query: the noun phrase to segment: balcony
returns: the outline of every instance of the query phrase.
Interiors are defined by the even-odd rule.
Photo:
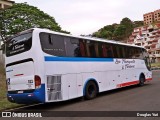
[[[133,43],[138,44],[142,44],[143,41],[141,40],[135,40],[135,42]]]
[[[152,50],[150,49],[148,49],[148,53],[151,54]]]
[[[158,43],[158,39],[154,39],[154,40],[151,41],[153,42]]]
[[[160,54],[155,54],[154,53],[155,57],[160,57]]]
[[[157,44],[159,43],[152,43],[150,46],[153,48],[157,48]]]
[[[143,27],[142,30],[143,31],[147,31],[147,27]]]
[[[155,57],[154,54],[149,54],[149,56],[150,58]]]
[[[157,37],[155,38],[160,37],[160,34],[156,34],[155,37]]]
[[[160,34],[160,30],[158,30],[157,33]]]
[[[136,33],[139,33],[139,30],[135,30],[132,32]]]
[[[150,45],[148,44],[144,44],[144,47],[147,49],[151,48],[150,47]]]
[[[140,46],[141,46],[141,43],[135,43],[135,45]]]
[[[156,30],[154,31],[150,32],[153,34],[159,32]]]
[[[157,46],[156,51],[160,51],[160,48],[158,47]]]
[[[152,42],[152,45],[157,45],[159,43],[157,42]]]
[[[140,37],[136,39],[142,41],[143,39],[144,38]]]
[[[135,42],[133,41],[128,40],[127,43],[129,44],[133,44]]]
[[[135,38],[131,35],[129,38],[129,40],[133,39]]]
[[[132,33],[133,38],[134,37],[138,35],[137,33]]]
[[[149,38],[153,38],[157,35],[150,35]]]

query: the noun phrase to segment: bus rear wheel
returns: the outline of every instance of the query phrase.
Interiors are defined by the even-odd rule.
[[[97,92],[98,90],[96,85],[94,81],[89,81],[86,86],[85,91],[85,98],[89,100],[95,98],[97,96]]]

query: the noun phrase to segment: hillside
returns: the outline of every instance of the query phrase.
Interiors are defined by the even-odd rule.
[[[120,24],[115,23],[111,25],[107,25],[102,28],[101,28],[97,31],[92,34],[93,37],[96,37],[108,39],[112,40],[123,41],[127,40],[128,38],[131,34],[134,28],[141,26],[143,26],[143,21],[131,21],[129,18],[125,17],[127,18],[123,18],[120,23]]]

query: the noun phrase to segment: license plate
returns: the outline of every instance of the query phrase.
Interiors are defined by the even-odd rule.
[[[23,93],[23,91],[18,91],[18,93]]]

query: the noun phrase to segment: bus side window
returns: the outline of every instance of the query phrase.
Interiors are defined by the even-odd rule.
[[[126,47],[127,46],[122,46],[122,58],[126,58],[127,55],[126,55],[128,51]]]
[[[95,58],[96,58],[96,51],[95,46],[95,42],[90,42],[89,47],[90,57]]]
[[[117,57],[119,58],[123,58],[121,59],[125,58],[124,51],[124,49],[125,51],[124,46],[118,45],[116,45],[117,49]]]
[[[96,58],[95,44],[95,43],[96,42],[87,40],[85,45],[86,47],[86,49],[87,57]]]
[[[141,48],[140,48],[136,50],[136,58],[139,59],[143,59],[143,52]]]
[[[126,54],[125,55],[125,59],[129,59],[129,51],[130,53],[129,48],[130,47],[124,46],[124,51]]]
[[[52,33],[51,38],[53,42],[52,48],[53,50],[53,55],[58,56],[66,56],[66,53],[64,41],[64,37],[60,35],[57,35],[53,34]]]
[[[85,41],[81,40],[80,40],[79,44],[80,48],[80,51],[81,57],[86,57],[86,52],[85,45]]]
[[[50,42],[53,41],[51,39],[51,35],[47,33],[40,33],[40,40],[42,48],[43,51],[49,54],[54,55],[53,46]]]
[[[103,44],[102,45],[103,57],[106,58],[107,56],[107,51],[106,46],[107,45]]]
[[[112,47],[113,51],[114,55],[113,53],[114,58],[118,58],[118,54],[117,45],[113,45]]]
[[[119,45],[116,45],[117,54],[117,58],[121,58],[121,51],[119,50],[121,50]]]
[[[53,39],[52,39],[50,34],[49,33],[48,38],[49,44],[53,45]]]
[[[94,47],[95,45],[95,49],[96,57],[100,58],[98,57],[100,57],[99,50],[99,43],[96,43],[95,41]]]
[[[101,58],[105,57],[103,55],[103,44],[102,43],[98,43],[98,47],[99,57]]]
[[[79,44],[79,40],[76,38],[64,37],[65,42],[66,54],[67,57],[75,57],[73,56],[77,57],[81,57]]]
[[[86,57],[90,57],[91,55],[90,56],[90,51],[89,46],[90,42],[91,41],[87,40],[85,46],[87,55],[86,53]]]
[[[107,58],[113,58],[114,56],[113,51],[113,47],[110,43],[110,45],[107,45],[106,49],[107,47]]]
[[[40,38],[42,49],[45,53],[56,56],[66,56],[66,52],[64,42],[64,37],[60,35],[51,34],[45,33],[40,33]]]
[[[132,47],[128,47],[128,53],[129,57],[128,55],[129,59],[132,59],[133,54],[133,50]]]

